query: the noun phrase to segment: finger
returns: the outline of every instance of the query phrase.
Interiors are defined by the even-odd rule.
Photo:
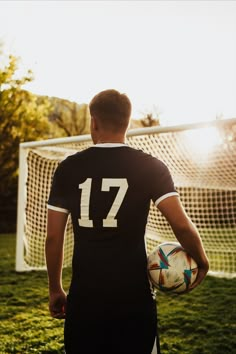
[[[198,275],[195,281],[194,282],[189,288],[190,291],[194,289],[199,285],[201,284],[204,279],[206,275],[206,272],[204,271],[199,271]]]
[[[59,316],[60,314],[64,314],[65,312],[63,307],[59,306],[54,306],[49,309],[50,311],[50,313],[52,317]]]
[[[61,313],[55,313],[51,314],[53,318],[58,319],[65,319],[65,313],[63,312]]]

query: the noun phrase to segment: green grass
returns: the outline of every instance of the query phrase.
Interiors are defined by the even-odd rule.
[[[161,346],[163,354],[233,354],[236,346],[236,279],[224,279],[207,277],[203,284],[191,293],[180,296],[172,296],[159,293],[157,297]],[[0,235],[0,354],[16,353],[21,354],[36,353],[40,354],[53,353],[63,353],[63,321],[50,318],[48,311],[47,275],[45,271],[18,273],[14,272],[15,244],[15,235]],[[68,289],[70,278],[70,269],[64,271],[64,279],[65,289]]]

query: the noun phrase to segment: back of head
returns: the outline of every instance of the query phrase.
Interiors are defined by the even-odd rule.
[[[96,95],[90,102],[89,106],[91,117],[96,117],[102,129],[107,130],[114,132],[125,131],[128,127],[132,108],[131,103],[129,99],[126,95],[119,92],[113,89],[109,89],[101,92]]]

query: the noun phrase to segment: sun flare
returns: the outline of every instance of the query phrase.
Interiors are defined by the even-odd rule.
[[[210,153],[218,146],[222,143],[222,141],[219,130],[215,127],[204,127],[206,128],[199,129],[195,129],[189,130],[184,132],[184,137],[188,146],[189,149],[196,153],[209,155],[208,154]]]

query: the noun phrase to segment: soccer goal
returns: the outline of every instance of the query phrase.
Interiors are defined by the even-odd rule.
[[[199,230],[210,261],[210,273],[217,276],[236,277],[236,118],[226,120],[216,120],[209,123],[190,124],[171,127],[154,127],[134,129],[129,131],[127,137],[127,144],[132,147],[140,149],[157,157],[166,163],[170,170],[184,206],[188,214]],[[92,145],[90,135],[80,136],[25,143],[20,144],[19,184],[18,195],[16,264],[16,271],[23,271],[37,269],[45,269],[44,247],[46,232],[47,201],[51,185],[52,177],[56,167],[65,157]],[[147,253],[160,242],[176,240],[172,231],[162,214],[151,204],[147,228],[146,237]],[[64,250],[64,267],[71,265],[73,242],[72,225],[69,219],[67,227]]]

